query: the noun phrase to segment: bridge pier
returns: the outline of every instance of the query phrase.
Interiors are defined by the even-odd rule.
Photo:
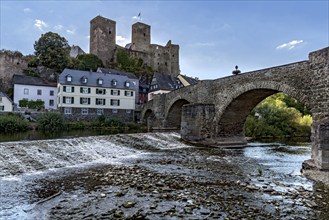
[[[321,170],[329,170],[329,120],[324,120],[326,121],[321,122],[314,126],[312,140],[313,138],[312,151],[312,159],[308,161],[305,161],[304,165],[302,166],[305,168],[314,166],[314,168],[317,168]]]
[[[186,141],[190,141],[195,142],[205,141],[211,139],[213,135],[213,123],[215,112],[215,108],[213,104],[186,104],[188,105],[183,105],[182,109],[181,128],[181,138]]]

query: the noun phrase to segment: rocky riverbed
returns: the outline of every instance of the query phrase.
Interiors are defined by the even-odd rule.
[[[122,144],[143,152],[137,156],[123,158],[115,163],[94,163],[87,166],[76,166],[58,169],[51,169],[40,174],[26,175],[18,180],[7,178],[1,180],[2,205],[6,206],[0,213],[4,219],[240,219],[329,219],[329,188],[306,179],[295,169],[302,164],[293,167],[288,164],[296,163],[295,157],[290,159],[286,154],[298,155],[302,152],[307,151],[307,147],[287,147],[280,145],[252,145],[243,149],[231,149],[209,148],[190,146],[183,143],[166,148],[164,144],[159,148],[153,146],[163,142],[165,138],[154,135],[148,138],[149,144],[137,143],[133,145],[126,144],[138,136],[131,139],[119,140]],[[261,146],[269,152],[275,152],[274,156],[267,158],[256,150]],[[282,169],[278,168],[281,162],[285,164]],[[170,138],[179,139],[174,133]],[[278,147],[285,149],[277,151]],[[293,151],[287,153],[287,148]],[[277,158],[285,159],[280,162]],[[151,138],[156,142],[150,142]],[[18,188],[22,192],[16,192]]]

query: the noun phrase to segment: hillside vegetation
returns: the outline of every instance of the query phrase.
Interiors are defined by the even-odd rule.
[[[255,107],[251,113],[248,117],[245,124],[245,135],[249,137],[270,137],[268,136],[277,137],[289,136],[300,137],[309,137],[311,134],[311,129],[312,119],[310,111],[302,104],[296,100],[283,93],[278,93],[267,98]]]

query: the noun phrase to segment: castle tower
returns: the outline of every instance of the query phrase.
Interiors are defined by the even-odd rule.
[[[96,55],[102,60],[104,65],[109,67],[112,62],[113,64],[114,58],[114,54],[116,46],[116,22],[112,20],[105,18],[101,16],[96,16],[95,18],[90,21],[90,53]]]
[[[169,48],[170,54],[170,59],[169,57],[170,63],[170,68],[169,72],[174,76],[176,76],[180,74],[179,57],[179,45],[173,44],[172,44],[170,40],[169,40],[166,46],[167,47]]]
[[[131,49],[134,50],[144,52],[148,52],[151,41],[151,28],[149,25],[138,22],[132,25],[132,42]]]

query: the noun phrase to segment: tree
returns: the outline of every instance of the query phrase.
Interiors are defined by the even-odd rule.
[[[267,98],[255,107],[255,108],[252,112],[247,118],[245,126],[245,132],[247,136],[257,137],[272,136],[283,136],[287,135],[292,136],[310,136],[312,119],[310,115],[304,113],[310,112],[306,107],[296,100],[283,93],[278,93]]]
[[[102,62],[96,55],[92,54],[80,54],[76,59],[72,58],[71,60],[70,67],[74,69],[84,70],[88,70],[96,71],[98,67],[103,67],[103,63]]]
[[[39,64],[55,70],[55,71],[60,72],[65,68],[66,68],[69,62],[69,57],[70,47],[68,44],[67,40],[63,37],[56,33],[51,32],[47,32],[47,33],[41,35],[41,36],[38,41],[36,41],[34,45],[35,53],[39,60]]]

